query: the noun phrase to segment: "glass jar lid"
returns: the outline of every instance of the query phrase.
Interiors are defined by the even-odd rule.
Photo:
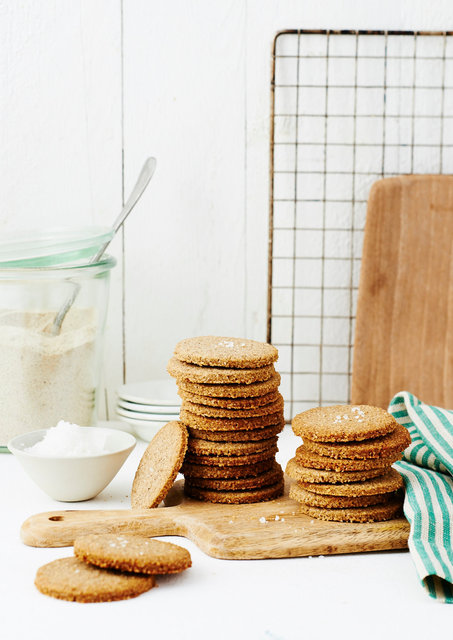
[[[104,244],[112,239],[114,232],[112,228],[89,226],[74,228],[54,228],[30,230],[23,232],[2,236],[0,243],[0,268],[38,268],[66,266],[89,262]]]

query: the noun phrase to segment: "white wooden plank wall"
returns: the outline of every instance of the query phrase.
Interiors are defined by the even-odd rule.
[[[123,196],[129,192],[145,157],[152,154],[158,158],[158,169],[147,193],[132,215],[123,234],[112,243],[112,252],[119,260],[113,279],[106,341],[105,384],[111,410],[115,390],[125,377],[129,381],[165,376],[165,366],[177,339],[207,332],[265,339],[266,317],[269,162],[270,67],[272,38],[283,28],[332,28],[453,30],[453,6],[450,0],[383,0],[379,2],[288,0],[77,0],[0,0],[0,231],[31,227],[79,223],[109,224],[120,209]]]

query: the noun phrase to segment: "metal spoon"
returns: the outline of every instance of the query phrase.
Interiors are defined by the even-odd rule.
[[[100,260],[106,249],[117,232],[142,195],[150,181],[154,173],[156,166],[156,158],[150,157],[145,161],[136,183],[129,197],[117,218],[114,222],[112,228],[114,232],[112,238],[102,245],[96,254],[90,259],[89,264],[93,264]],[[62,306],[55,317],[50,330],[51,335],[55,336],[59,334],[61,329],[62,324],[68,312],[75,300],[80,290],[80,284],[74,282],[74,290]]]

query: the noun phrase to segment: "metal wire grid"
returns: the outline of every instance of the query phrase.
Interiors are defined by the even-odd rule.
[[[349,402],[350,395],[353,342],[359,272],[368,193],[372,183],[383,177],[412,173],[453,173],[453,33],[332,31],[294,31],[279,32],[274,40],[272,90],[270,232],[267,339],[279,348],[279,366],[286,403],[286,419],[312,406]]]

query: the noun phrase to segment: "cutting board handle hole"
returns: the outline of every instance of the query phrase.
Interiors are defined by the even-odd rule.
[[[62,516],[50,516],[49,519],[51,521],[61,521],[65,518]]]

